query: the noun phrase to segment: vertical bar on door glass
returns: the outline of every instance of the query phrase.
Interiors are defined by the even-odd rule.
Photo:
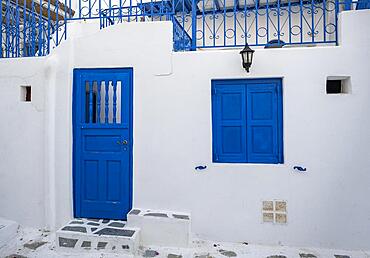
[[[116,95],[117,87],[117,81],[114,81],[112,82],[113,86],[113,122],[115,125],[116,121],[117,105],[117,93]]]
[[[93,81],[89,82],[87,82],[89,86],[89,123],[93,123]]]
[[[105,122],[106,124],[110,121],[108,120],[109,118],[109,81],[105,81]]]
[[[101,87],[101,83],[102,83],[101,81],[97,81],[97,116],[96,121],[99,125],[100,121],[101,105],[101,93],[100,95]]]

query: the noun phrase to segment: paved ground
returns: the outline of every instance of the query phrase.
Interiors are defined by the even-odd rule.
[[[184,249],[172,248],[144,247],[135,255],[104,254],[99,252],[86,254],[80,253],[71,254],[63,253],[58,253],[55,249],[55,242],[54,244],[55,235],[41,230],[26,228],[22,228],[19,232],[16,238],[0,249],[0,258],[22,258],[26,257],[33,258],[75,257],[88,258],[109,258],[118,257],[127,258],[131,257],[179,258],[223,258],[234,257],[257,258],[349,258],[370,258],[370,252],[363,252],[359,251],[355,252],[335,250],[311,248],[298,248],[279,246],[269,246],[253,245],[246,243],[221,243],[198,240],[194,241],[192,248]]]

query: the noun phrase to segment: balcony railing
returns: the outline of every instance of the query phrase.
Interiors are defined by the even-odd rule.
[[[101,29],[124,22],[172,21],[174,30],[174,51],[196,50],[198,48],[215,48],[242,47],[247,41],[250,46],[280,47],[286,45],[337,44],[337,16],[341,10],[370,9],[370,0],[360,0],[356,1],[346,0],[157,0],[80,0],[72,7],[72,0],[0,0],[0,20],[1,24],[0,43],[1,48],[0,57],[14,57],[43,56],[49,54],[51,49],[59,45],[61,41],[67,38],[67,32],[68,24],[76,20],[95,20]]]

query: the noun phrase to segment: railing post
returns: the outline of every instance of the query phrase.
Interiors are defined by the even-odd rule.
[[[335,40],[337,46],[338,44],[338,23],[339,7],[339,0],[335,0]]]
[[[3,18],[2,16],[3,8],[2,4],[3,6],[2,0],[0,2],[0,58],[4,57],[3,56],[3,48],[2,44],[3,32],[2,33],[3,29],[2,29],[3,27]]]
[[[197,46],[196,45],[197,41],[196,37],[197,29],[197,11],[196,0],[192,0],[192,11],[191,15],[192,19],[192,35],[191,50],[194,51],[195,51]]]

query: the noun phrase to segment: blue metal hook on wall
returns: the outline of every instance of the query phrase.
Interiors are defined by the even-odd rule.
[[[207,166],[198,166],[194,168],[196,169],[194,170],[203,170],[207,168]]]
[[[299,166],[294,166],[293,169],[299,171],[299,172],[303,172],[307,171],[307,168],[306,168]]]

